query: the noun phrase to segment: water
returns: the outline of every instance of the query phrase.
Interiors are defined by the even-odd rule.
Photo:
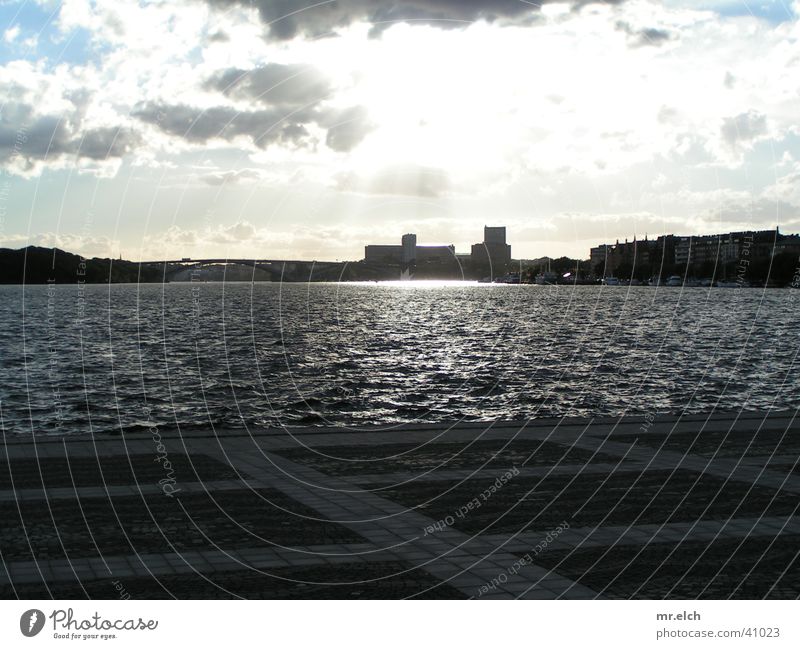
[[[226,429],[248,426],[385,424],[566,415],[577,416],[797,408],[800,404],[800,377],[796,361],[800,333],[800,291],[739,289],[505,286],[458,284],[172,284],[163,285],[61,286],[0,286],[0,393],[2,425],[6,434],[68,435],[87,432],[108,433],[149,428]]]

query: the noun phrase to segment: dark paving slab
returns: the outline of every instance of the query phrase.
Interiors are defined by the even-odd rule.
[[[397,599],[421,597],[427,599],[465,599],[466,595],[445,583],[439,583],[433,576],[404,562],[395,561],[379,563],[341,563],[334,566],[327,565],[301,566],[271,569],[265,574],[250,570],[231,571],[149,577],[92,580],[81,583],[73,580],[52,584],[48,587],[41,583],[16,585],[16,597],[27,599],[116,599],[121,593],[129,595],[131,599],[164,599],[173,597],[181,599]],[[15,598],[14,587],[0,585],[0,598]]]
[[[771,460],[765,461],[751,462],[755,466],[767,469],[779,475],[792,476],[800,476],[800,458],[796,461],[792,461],[784,462]]]
[[[783,535],[773,538],[731,539],[684,542],[673,545],[657,544],[645,545],[618,545],[610,547],[546,552],[537,557],[536,563],[553,569],[595,590],[603,596],[612,598],[675,599],[764,599],[796,599],[800,594],[800,535]]]
[[[125,554],[141,552],[163,552],[211,548],[216,545],[222,548],[250,547],[258,543],[273,544],[352,543],[363,541],[360,536],[338,524],[314,520],[318,515],[315,511],[291,499],[278,490],[260,489],[251,491],[239,490],[222,491],[211,494],[178,494],[170,498],[162,494],[110,498],[85,498],[80,500],[22,501],[18,503],[0,503],[0,546],[5,561]]]
[[[520,476],[512,479],[484,500],[482,494],[494,484],[491,479],[470,480],[457,484],[415,482],[381,491],[382,496],[411,507],[418,507],[427,515],[438,520],[452,515],[454,528],[470,534],[520,531],[532,526],[546,530],[557,526],[566,519],[572,526],[623,525],[703,520],[717,520],[738,516],[792,514],[798,506],[797,496],[774,489],[726,481],[716,477],[688,471],[618,471],[603,478],[596,475],[552,476],[539,479]],[[456,513],[477,498],[480,504],[461,518]]]
[[[488,468],[519,466],[535,467],[608,462],[616,461],[617,457],[547,441],[520,439],[495,439],[482,441],[455,443],[432,442],[421,446],[417,444],[383,444],[378,447],[350,446],[321,447],[316,450],[301,448],[277,450],[279,455],[291,461],[303,464],[326,474],[340,476],[401,472],[422,472],[437,469],[477,469],[484,465]]]
[[[109,455],[66,457],[16,458],[11,463],[0,457],[0,490],[59,487],[117,485],[157,484],[160,480],[171,479],[188,482],[198,481],[236,479],[236,473],[231,467],[205,454],[198,453],[192,456],[173,452],[168,455],[170,465],[166,467],[159,459],[156,453],[146,454],[138,453],[128,454],[123,452],[119,455]]]
[[[193,431],[161,431],[158,442],[148,433],[111,437],[4,439],[0,453],[0,596],[117,597],[120,582],[131,597],[397,598],[477,596],[483,586],[497,581],[487,598],[702,597],[797,597],[800,522],[796,516],[800,486],[795,466],[800,448],[800,424],[791,413],[716,413],[712,416],[536,420],[532,422],[462,423],[345,430]],[[568,528],[519,570],[510,568],[564,522]],[[164,495],[158,483],[174,473],[175,497]],[[163,447],[171,463],[168,472],[154,451]],[[520,470],[497,487],[496,479],[512,469]],[[335,458],[327,458],[299,446],[300,441]]]
[[[679,432],[663,434],[648,433],[628,435],[613,435],[614,442],[635,442],[641,446],[668,451],[686,453],[703,457],[734,458],[746,458],[752,456],[764,456],[774,454],[800,456],[800,436],[784,430],[761,430],[753,429],[748,431],[707,431]]]

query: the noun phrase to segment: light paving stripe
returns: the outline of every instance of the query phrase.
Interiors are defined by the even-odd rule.
[[[351,484],[281,458],[271,458],[277,465],[277,469],[266,462],[242,441],[232,441],[226,450],[227,457],[241,470],[280,490],[291,498],[317,511],[323,518],[351,529],[379,548],[391,547],[398,559],[410,561],[435,577],[470,596],[476,596],[480,586],[503,574],[519,559],[515,555],[492,547],[479,538],[474,539],[451,528],[430,536],[423,535],[425,528],[435,524],[433,520],[371,493],[352,494],[344,491],[352,488]],[[561,596],[572,599],[597,597],[597,593],[549,570],[532,564],[524,566],[493,592],[508,598],[553,599]],[[210,443],[205,450],[210,455],[217,451]]]
[[[340,476],[345,481],[360,485],[392,485],[418,482],[422,483],[433,482],[458,482],[468,479],[480,479],[493,480],[513,468],[510,466],[497,466],[478,470],[466,469],[438,470],[425,473],[401,472]],[[605,475],[611,472],[640,472],[646,469],[647,463],[643,461],[626,462],[621,464],[611,463],[562,464],[551,466],[527,467],[516,465],[520,475],[514,477],[537,478],[562,475],[589,474]],[[651,467],[651,471],[657,470]]]

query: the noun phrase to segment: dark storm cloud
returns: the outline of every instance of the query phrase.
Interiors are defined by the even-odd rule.
[[[139,135],[131,130],[112,127],[97,128],[81,131],[80,124],[80,116],[66,116],[46,115],[30,118],[35,112],[34,107],[26,104],[11,103],[3,106],[3,110],[0,116],[0,162],[7,163],[13,158],[25,161],[24,167],[31,168],[35,161],[48,159],[53,160],[65,155],[73,155],[94,160],[101,160],[121,157],[140,143]]]
[[[396,22],[419,22],[433,24],[443,28],[456,28],[477,20],[485,20],[489,22],[523,22],[534,18],[542,4],[541,0],[531,1],[519,0],[339,0],[328,2],[285,0],[207,0],[209,4],[225,8],[234,5],[257,7],[262,20],[268,26],[270,37],[279,40],[287,40],[299,35],[321,36],[356,22],[364,21],[374,24],[374,31],[378,32]]]
[[[302,146],[313,144],[307,126],[314,123],[328,129],[328,145],[339,151],[347,151],[360,142],[368,131],[366,112],[361,106],[343,110],[314,107],[305,107],[289,111],[275,107],[252,111],[241,111],[228,107],[215,107],[205,110],[184,105],[169,105],[150,102],[139,106],[132,113],[134,117],[157,127],[162,131],[194,143],[204,143],[212,139],[231,141],[238,137],[248,137],[257,146],[263,149],[273,144]]]
[[[622,21],[618,21],[615,26],[616,29],[627,34],[629,38],[628,43],[633,47],[653,46],[657,47],[672,39],[672,34],[668,31],[656,28],[641,28],[643,29],[633,28],[629,23]]]
[[[331,91],[330,82],[317,70],[311,66],[298,64],[288,65],[272,63],[249,70],[233,68],[220,71],[207,80],[205,84],[206,89],[216,90],[234,98],[247,99],[255,99],[272,105],[285,107],[290,106],[301,107],[325,98]]]

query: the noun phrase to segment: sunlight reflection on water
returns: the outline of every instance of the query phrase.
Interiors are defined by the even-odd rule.
[[[800,379],[793,365],[798,347],[798,293],[787,290],[752,290],[592,287],[498,286],[464,282],[385,282],[341,284],[194,284],[87,286],[80,295],[75,286],[58,286],[48,305],[47,286],[32,286],[22,287],[1,287],[0,334],[2,415],[6,432],[68,434],[95,431],[143,428],[150,418],[159,425],[184,429],[252,425],[362,425],[417,421],[482,420],[569,415],[588,416],[630,413],[782,408],[800,406]]]

